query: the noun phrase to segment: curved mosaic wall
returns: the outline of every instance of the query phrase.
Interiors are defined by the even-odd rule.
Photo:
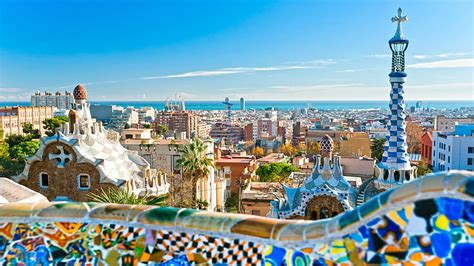
[[[460,265],[474,265],[474,176],[468,172],[451,172],[428,176],[379,195],[356,209],[330,219],[316,222],[274,219],[244,215],[201,212],[195,210],[138,206],[84,203],[70,203],[10,204],[0,205],[0,255],[2,264],[25,265],[51,264],[70,265],[142,265],[146,264],[181,265],[192,263],[223,264],[284,265],[381,264],[395,264],[409,261],[413,263]]]

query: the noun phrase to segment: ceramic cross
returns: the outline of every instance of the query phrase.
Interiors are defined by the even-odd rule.
[[[63,146],[56,146],[56,147],[60,152],[60,154],[56,154],[52,153],[49,154],[49,160],[58,159],[57,167],[60,168],[64,168],[66,161],[66,159],[72,160],[72,155],[70,154],[66,154],[66,153]]]

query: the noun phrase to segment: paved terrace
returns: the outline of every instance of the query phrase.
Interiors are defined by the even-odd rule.
[[[291,265],[374,264],[395,264],[405,262],[462,265],[473,265],[474,253],[474,175],[470,172],[453,172],[432,174],[398,188],[384,192],[356,209],[327,220],[315,221],[281,220],[245,215],[207,212],[185,209],[143,206],[85,203],[39,203],[35,204],[13,203],[0,205],[0,255],[3,263],[50,264],[79,263],[83,265],[118,264],[125,265],[166,264],[173,265],[193,263],[224,264],[280,265],[284,263]]]

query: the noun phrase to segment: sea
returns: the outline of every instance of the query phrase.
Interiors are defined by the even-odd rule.
[[[323,110],[342,110],[365,109],[388,109],[389,101],[246,101],[246,109],[264,110],[272,108],[275,110],[290,110],[308,108],[308,107]],[[440,110],[447,109],[474,108],[474,100],[461,101],[422,101],[422,107],[436,109]],[[126,107],[131,106],[138,108],[145,106],[149,106],[159,110],[164,109],[165,101],[90,101],[94,105],[114,105]],[[224,110],[224,104],[220,101],[186,101],[186,110]],[[0,106],[28,106],[31,102],[0,102]],[[233,102],[232,110],[240,110],[240,102]],[[406,101],[407,107],[415,106],[417,101]]]

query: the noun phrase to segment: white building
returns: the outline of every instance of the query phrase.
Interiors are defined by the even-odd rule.
[[[454,127],[454,132],[438,132],[440,131],[433,132],[433,154],[432,159],[433,171],[438,172],[436,171],[462,170],[474,171],[474,124],[459,124]]]
[[[457,170],[465,170],[474,171],[474,123],[472,124],[459,124],[454,126],[454,132],[433,132],[432,140],[433,139],[432,145],[433,149],[432,160],[433,171],[447,171],[456,169]]]
[[[72,94],[69,92],[65,92],[63,95],[61,92],[57,91],[56,93],[44,92],[46,93],[42,94],[38,92],[31,96],[31,105],[34,106],[51,106],[55,107],[59,109],[70,109],[74,100]]]

